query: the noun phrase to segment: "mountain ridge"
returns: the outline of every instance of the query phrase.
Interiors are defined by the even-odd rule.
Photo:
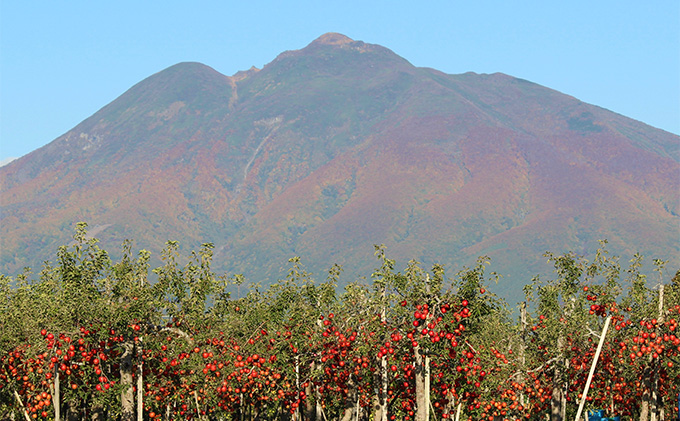
[[[598,246],[597,240],[608,238],[615,253],[641,252],[671,259],[670,265],[679,266],[680,138],[548,88],[501,73],[449,75],[433,69],[416,67],[387,49],[332,33],[323,35],[304,48],[281,53],[269,64],[227,77],[201,63],[180,63],[146,78],[52,143],[0,169],[2,270],[13,274],[32,261],[20,251],[34,248],[41,262],[69,239],[72,225],[81,220],[102,228],[102,243],[116,250],[125,237],[137,240],[139,247],[157,251],[167,239],[181,239],[187,249],[207,241],[215,243],[217,270],[246,274],[252,280],[275,280],[288,258],[298,254],[318,274],[337,262],[345,265],[348,278],[370,274],[372,245],[385,243],[397,259],[447,264],[452,270],[483,254],[490,254],[498,271],[510,273],[504,287],[508,294],[542,268],[540,254],[547,250],[589,252]]]

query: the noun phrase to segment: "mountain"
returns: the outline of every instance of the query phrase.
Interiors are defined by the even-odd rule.
[[[245,274],[248,281],[267,283],[281,276],[289,258],[298,255],[319,280],[334,262],[344,266],[343,283],[369,274],[379,264],[373,257],[373,244],[386,244],[389,256],[404,265],[408,259],[445,264],[451,274],[484,253],[492,258],[492,269],[504,275],[498,290],[517,299],[520,287],[536,274],[550,271],[541,255],[544,251],[591,253],[607,238],[611,252],[629,257],[636,252],[669,260],[669,268],[680,268],[680,137],[649,126],[534,83],[499,73],[449,75],[433,69],[416,67],[387,48],[327,33],[300,50],[284,52],[261,69],[252,68],[228,77],[200,63],[180,63],[147,78],[55,141],[0,168],[0,273],[15,274],[27,265],[39,270],[42,260],[53,260],[57,246],[69,243],[76,221],[86,221],[107,250],[118,251],[124,239],[135,239],[135,248],[159,252],[166,240],[179,240],[185,252],[205,242],[215,243],[215,270]]]

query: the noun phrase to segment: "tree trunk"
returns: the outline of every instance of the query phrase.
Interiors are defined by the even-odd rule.
[[[239,396],[238,405],[236,410],[236,414],[234,418],[235,419],[240,421],[244,421],[245,419],[245,409],[243,393],[240,393]]]
[[[415,421],[429,421],[430,407],[430,359],[427,354],[426,350],[422,349],[420,343],[414,347],[415,361],[416,410]],[[425,283],[426,291],[430,294],[429,275],[426,275]],[[431,321],[433,313],[429,313],[425,321],[425,325]],[[423,341],[427,340],[426,336]]]
[[[355,404],[357,395],[355,386],[353,381],[350,379],[348,382],[348,394],[345,400],[343,416],[342,415],[341,421],[352,421],[358,414],[358,409]]]
[[[562,373],[556,368],[555,380],[554,378],[553,384],[551,400],[551,408],[550,421],[563,421],[562,416],[561,403],[562,405],[562,387],[561,382],[557,378],[558,374]]]
[[[448,414],[450,418],[453,413],[455,405],[455,398],[453,394],[450,389],[449,389],[446,394],[446,398],[447,402],[443,411]]]
[[[553,383],[551,401],[551,412],[550,421],[563,421],[564,419],[565,408],[563,408],[563,404],[566,403],[566,399],[564,391],[564,360],[561,356],[563,354],[564,346],[564,336],[559,336],[556,345],[559,357],[555,365],[555,369],[553,377]]]
[[[644,389],[643,393],[642,398],[639,421],[649,421],[650,397],[649,388],[650,384],[649,380],[650,372],[649,367],[646,367],[643,373],[643,381]]]
[[[300,374],[299,359],[299,355],[295,355],[295,367],[296,379],[297,401],[297,405],[294,412],[293,419],[297,421],[300,421],[301,414],[300,407],[301,402],[300,387]]]
[[[459,402],[457,406],[456,414],[455,419],[455,421],[460,421],[461,412],[462,406],[462,402]]]
[[[80,408],[78,404],[79,403],[76,399],[76,401],[70,400],[72,401],[68,401],[67,406],[68,406],[67,411],[67,415],[66,419],[69,421],[80,421],[81,417]]]
[[[561,394],[560,411],[560,415],[562,420],[566,420],[567,396],[568,391],[569,387],[568,379],[565,379],[562,384]],[[566,372],[569,368],[569,359],[565,357],[563,367]]]
[[[650,421],[658,421],[658,372],[658,361],[652,361],[651,378],[652,376],[651,382],[650,405]]]
[[[123,387],[121,393],[121,421],[134,421],[134,411],[133,371],[133,364],[132,360],[134,348],[133,344],[130,341],[123,344],[125,351],[121,358],[120,369],[120,382]]]
[[[385,355],[382,355],[380,359],[380,369],[374,377],[376,388],[375,386],[376,392],[374,396],[374,415],[373,417],[374,421],[387,421],[388,417],[388,413],[387,402],[388,398],[387,393],[388,381],[387,360]],[[386,323],[386,312],[384,304],[381,310],[381,322]],[[384,302],[386,291],[385,290],[383,287],[382,296]]]
[[[414,348],[415,356],[415,369],[416,403],[416,410],[415,421],[429,421],[429,412],[430,408],[429,401],[429,383],[430,379],[429,366],[429,357],[426,355],[422,355],[420,345],[419,345]]]
[[[523,385],[525,381],[524,375],[526,360],[526,342],[527,324],[528,326],[527,319],[526,302],[522,302],[520,312],[521,341],[520,343],[519,358],[521,366],[520,371],[521,373],[518,379],[518,382]],[[519,401],[521,406],[524,407],[526,404],[526,399],[523,386],[520,392]]]
[[[281,421],[287,421],[291,419],[291,413],[284,406],[284,402],[282,401],[279,406],[279,414],[278,419]]]
[[[362,412],[360,404],[359,397],[357,396],[355,407],[355,421],[359,421],[362,415]]]
[[[143,398],[144,394],[143,379],[143,350],[142,346],[141,339],[139,339],[136,345],[137,349],[137,364],[136,368],[137,384],[137,421],[143,421],[144,403],[143,405],[144,399]]]
[[[374,409],[373,416],[373,421],[387,421],[387,410],[388,412],[387,403],[387,392],[388,382],[387,361],[385,356],[381,356],[380,361],[380,368],[374,374],[374,384],[375,384],[373,400],[373,405]]]
[[[315,385],[315,417],[316,421],[320,421],[324,420],[325,416],[323,410],[322,402],[321,399],[321,395],[319,391],[319,387]]]
[[[657,421],[659,407],[663,407],[664,404],[658,405],[658,361],[654,361],[653,356],[650,354],[647,361],[647,365],[643,372],[643,382],[644,388],[641,405],[639,421]],[[664,299],[664,287],[662,283],[659,288],[658,311],[657,319],[659,325],[664,323],[663,301]]]
[[[97,406],[93,407],[91,413],[91,418],[90,416],[91,421],[102,421],[105,419],[104,416],[104,410],[101,406],[97,405]]]
[[[314,403],[311,398],[313,396],[314,388],[313,383],[310,379],[307,383],[305,389],[305,408],[304,419],[307,421],[314,421],[316,412]],[[310,369],[313,373],[315,364],[313,362]]]
[[[53,386],[51,383],[50,386],[54,409],[54,421],[61,421],[61,413],[60,408],[61,410],[60,393],[60,375],[57,367],[55,363],[54,370],[54,379]]]
[[[424,358],[425,362],[424,366],[425,370],[425,401],[426,407],[425,420],[429,421],[430,417],[430,411],[432,407],[430,398],[431,394],[431,378],[430,361],[430,357],[426,354]]]
[[[663,398],[659,392],[659,367],[660,363],[658,359],[652,362],[651,399],[650,411],[651,411],[650,421],[658,421],[660,416],[660,411],[663,407]],[[662,283],[659,288],[658,309],[657,319],[658,323],[656,330],[658,336],[658,327],[664,324],[665,320],[663,308],[664,306],[664,286]]]

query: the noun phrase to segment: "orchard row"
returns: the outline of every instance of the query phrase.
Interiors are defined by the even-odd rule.
[[[641,272],[641,258],[637,256],[624,268],[602,249],[590,261],[576,255],[548,256],[555,269],[553,280],[534,279],[525,289],[528,305],[513,313],[493,292],[496,275],[486,273],[486,259],[448,278],[440,266],[426,272],[413,261],[399,274],[383,248],[376,247],[377,267],[370,285],[351,283],[341,293],[335,289],[341,269],[333,267],[324,283],[315,282],[295,258],[287,277],[264,289],[254,284],[242,298],[227,293],[244,279],[217,277],[210,269],[212,246],[206,245],[181,266],[176,243],[170,242],[163,254],[164,265],[150,272],[148,251],[133,256],[127,243],[122,260],[114,263],[85,233],[85,225],[79,225],[74,246],[59,248],[55,265],[46,265],[36,279],[2,277],[0,311],[0,413],[35,419],[156,419],[427,420],[431,419],[486,420],[563,419],[575,417],[605,323],[608,327],[584,407],[639,420],[677,413],[680,353],[680,278],[664,279],[663,262],[654,261],[660,280],[650,281]]]

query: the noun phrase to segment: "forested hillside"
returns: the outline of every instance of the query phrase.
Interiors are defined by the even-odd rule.
[[[231,273],[244,273],[268,286],[282,276],[286,260],[300,255],[309,271],[320,277],[334,262],[346,269],[338,281],[342,286],[370,273],[374,263],[371,257],[373,244],[386,244],[401,271],[408,259],[417,259],[428,267],[438,263],[451,272],[473,264],[478,255],[488,255],[504,271],[497,293],[514,302],[521,299],[521,287],[537,274],[548,274],[541,255],[546,251],[593,254],[601,238],[608,238],[610,251],[622,255],[664,256],[674,268],[680,267],[680,137],[540,85],[505,74],[447,74],[430,68],[416,67],[387,48],[331,33],[321,36],[302,49],[283,52],[265,66],[227,76],[202,63],[179,63],[148,77],[50,143],[0,168],[0,271],[16,276],[26,266],[36,267],[60,245],[68,243],[77,221],[88,221],[104,247],[119,260],[119,244],[128,237],[151,252],[154,266],[166,241],[179,240],[182,254],[213,242],[216,270]]]

